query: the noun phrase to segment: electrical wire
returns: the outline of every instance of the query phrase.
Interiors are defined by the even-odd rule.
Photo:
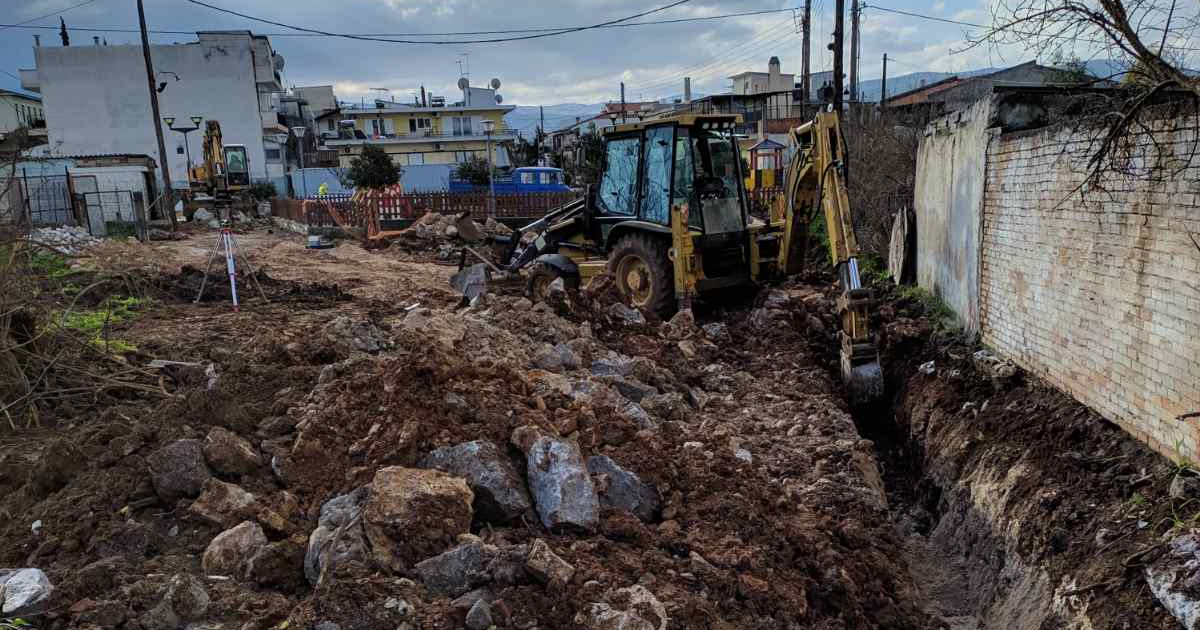
[[[351,33],[349,35],[377,37],[421,37],[534,33],[556,32],[577,28],[572,26],[522,29],[508,29],[479,31],[435,32],[365,33]],[[606,25],[596,28],[623,28],[708,21],[795,11],[790,8],[782,8],[686,18],[680,18],[665,20],[653,20]],[[130,34],[140,33],[139,29],[124,29],[112,27],[70,27],[73,31]],[[296,32],[263,32],[255,34],[271,37],[329,37],[318,33]],[[25,26],[21,24],[0,24],[0,28],[17,28],[39,30],[58,30],[56,26]],[[150,29],[147,33],[154,34],[177,35],[193,35],[197,31]]]
[[[889,13],[897,14],[915,18],[977,28],[1001,31],[1009,29],[1013,24],[998,27],[926,15],[918,13],[890,8],[872,4],[863,4],[861,9],[870,8]],[[1072,36],[1034,33],[1012,30],[1016,35],[1075,41],[1097,45],[1110,46],[1112,42],[1105,40],[1101,40]],[[1193,52],[1200,51],[1200,48],[1192,48],[1177,46],[1174,50]]]
[[[750,40],[736,43],[712,55],[708,59],[682,69],[650,77],[643,82],[635,84],[636,89],[651,92],[676,83],[684,77],[691,77],[694,81],[703,76],[708,76],[707,72],[716,66],[732,64],[737,56],[744,56],[752,47],[756,51],[752,54],[760,54],[765,46],[774,46],[780,41],[779,34],[785,29],[790,30],[794,28],[790,20],[767,29]]]
[[[317,29],[292,25],[246,14],[216,6],[201,0],[185,0],[193,4],[246,19],[307,33],[365,41],[373,41],[389,43],[435,45],[451,45],[493,43],[528,40],[555,36],[600,28],[632,20],[669,9],[686,3],[691,0],[677,0],[669,4],[621,18],[587,26],[575,27],[549,32],[530,34],[513,37],[467,40],[413,40],[397,39],[329,32]]]
[[[98,0],[85,0],[85,1],[54,12],[10,25],[0,25],[0,31],[10,28],[22,26],[30,23],[51,17],[57,16],[77,8],[96,2]]]
[[[635,86],[638,90],[651,93],[675,92],[683,78],[690,78],[697,89],[706,82],[711,82],[723,77],[727,77],[730,72],[730,68],[736,68],[749,61],[776,49],[780,43],[792,36],[788,36],[767,41],[753,48],[746,49],[736,55],[729,55],[717,60],[712,61],[704,67],[694,70],[680,73],[670,78],[652,84],[640,85]]]

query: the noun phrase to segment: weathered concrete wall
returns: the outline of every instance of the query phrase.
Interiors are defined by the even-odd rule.
[[[948,304],[959,316],[966,330],[978,332],[980,207],[984,191],[986,149],[991,134],[987,129],[991,108],[989,101],[983,100],[970,107],[940,119],[929,126],[919,148],[915,189],[915,209],[917,233],[917,277],[919,285],[928,289]]]
[[[1083,201],[1075,190],[1084,176],[1078,156],[1087,149],[1083,135],[1058,128],[1001,136],[988,147],[986,189],[982,210],[983,225],[980,315],[983,341],[1029,370],[1043,377],[1162,453],[1200,460],[1196,421],[1178,422],[1177,415],[1200,410],[1200,245],[1200,164],[1163,179],[1113,179],[1106,193],[1092,193]],[[1190,118],[1174,131],[1159,131],[1155,140],[1184,157],[1200,124],[1200,119]]]

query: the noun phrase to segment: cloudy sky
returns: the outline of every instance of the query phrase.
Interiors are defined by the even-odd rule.
[[[696,92],[728,91],[728,76],[744,70],[764,70],[769,56],[780,56],[784,72],[800,72],[799,20],[790,10],[706,21],[600,29],[552,37],[500,43],[410,44],[359,41],[333,37],[296,36],[285,28],[253,21],[180,0],[145,0],[148,25],[153,30],[245,29],[272,35],[272,46],[287,59],[283,78],[290,85],[333,84],[344,101],[375,96],[371,88],[389,88],[397,100],[407,100],[422,85],[436,93],[452,95],[462,67],[476,85],[500,77],[506,104],[598,103],[619,98],[619,82],[625,81],[629,100],[659,98],[681,93],[683,76],[692,76]],[[617,19],[669,4],[669,0],[206,0],[209,4],[282,23],[340,33],[380,33],[393,38],[457,40],[497,38],[505,35],[408,36],[412,34],[583,26]],[[889,75],[925,70],[950,71],[1015,64],[1033,57],[1022,49],[964,48],[963,41],[972,28],[869,9],[862,12],[862,79],[879,77],[882,53],[889,53]],[[56,27],[57,15],[16,27],[0,27],[0,88],[17,88],[16,69],[33,66],[32,33],[41,33],[43,45],[58,45],[57,29],[35,30],[29,27]],[[802,0],[691,0],[638,21],[704,17],[802,6]],[[134,0],[93,0],[63,13],[69,28],[137,29]],[[991,23],[987,0],[879,0],[878,6],[978,24]],[[1,0],[0,23],[15,24],[81,4],[84,0]],[[833,0],[813,0],[813,72],[831,68],[831,57],[825,46],[832,34]],[[110,44],[138,42],[138,34],[73,31],[72,44],[90,44],[93,33],[104,36]],[[187,34],[154,34],[153,42],[192,42]]]

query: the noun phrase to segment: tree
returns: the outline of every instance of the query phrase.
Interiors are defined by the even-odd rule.
[[[347,174],[347,179],[355,188],[366,189],[378,189],[398,184],[402,170],[393,164],[390,158],[382,148],[368,144],[363,146],[362,152],[351,160],[351,164]]]
[[[477,157],[473,157],[467,161],[460,163],[456,169],[454,174],[457,179],[467,182],[474,186],[481,187],[488,186],[490,181],[489,165],[486,159]]]
[[[1185,70],[1183,61],[1197,49],[1189,47],[1192,35],[1200,28],[1200,6],[1194,2],[1174,0],[1000,0],[992,6],[994,24],[981,35],[970,39],[970,45],[1020,45],[1040,59],[1061,59],[1082,57],[1110,59],[1126,68],[1119,92],[1106,105],[1093,109],[1088,123],[1103,121],[1086,158],[1089,175],[1084,183],[1103,189],[1103,174],[1115,172],[1142,176],[1154,174],[1138,166],[1131,148],[1165,119],[1158,106],[1166,102],[1189,104],[1200,113],[1200,76]],[[1171,170],[1187,167],[1175,161]]]

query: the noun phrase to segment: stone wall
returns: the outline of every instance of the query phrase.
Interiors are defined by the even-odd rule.
[[[1178,421],[1179,415],[1200,410],[1200,244],[1200,162],[1173,176],[1108,178],[1108,192],[1092,192],[1082,199],[1077,189],[1084,175],[1087,144],[1084,132],[1053,128],[999,136],[987,144],[986,176],[981,207],[982,226],[979,313],[983,341],[1028,370],[1048,380],[1165,455],[1200,460],[1197,436],[1200,420]],[[1154,138],[1181,158],[1192,149],[1200,123],[1195,117],[1163,125]]]

